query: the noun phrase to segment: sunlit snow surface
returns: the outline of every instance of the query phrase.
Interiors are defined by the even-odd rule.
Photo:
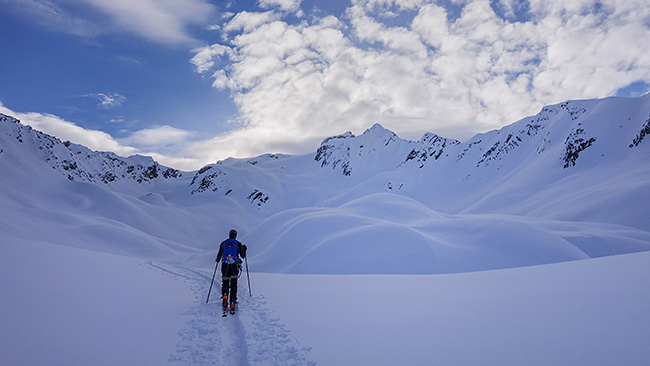
[[[123,158],[96,152],[36,132],[4,116],[0,125],[0,360],[7,365],[211,365],[395,365],[471,365],[482,364],[509,365],[645,365],[650,359],[650,287],[646,286],[650,268],[650,163],[650,96],[638,98],[573,101],[549,107],[510,126],[460,142],[428,134],[419,141],[405,141],[377,124],[360,136],[345,134],[324,140],[317,153],[303,156],[265,155],[250,159],[229,159],[193,172],[175,172],[144,157]],[[252,298],[244,275],[240,280],[240,312],[223,320],[218,303],[218,275],[210,304],[204,304],[214,269],[217,246],[231,228],[238,228],[241,241],[248,245]]]

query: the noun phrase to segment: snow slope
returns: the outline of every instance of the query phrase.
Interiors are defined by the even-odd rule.
[[[3,294],[0,298],[0,359],[3,365],[162,365],[166,363],[169,351],[178,342],[176,332],[183,327],[186,311],[193,302],[192,294],[185,284],[131,258],[40,242],[17,240],[3,241],[0,262],[0,288]]]
[[[564,263],[504,270],[456,274],[415,276],[373,275],[341,276],[268,274],[255,276],[255,285],[263,289],[267,302],[301,342],[312,346],[311,356],[323,365],[613,365],[647,365],[650,360],[650,349],[646,346],[650,340],[650,291],[646,283],[650,272],[650,252],[632,254]]]
[[[640,98],[571,101],[544,108],[536,115],[462,142],[427,133],[420,141],[406,141],[377,124],[358,136],[348,133],[325,139],[316,153],[299,156],[268,154],[248,159],[226,159],[193,172],[181,172],[140,156],[126,158],[95,151],[40,133],[8,116],[0,116],[0,334],[0,358],[3,364],[237,365],[430,364],[460,365],[497,364],[646,365],[650,357],[644,345],[650,341],[648,271],[650,260],[650,169],[650,94]],[[241,240],[248,245],[253,297],[242,277],[239,314],[222,320],[216,299],[205,305],[218,244],[232,227],[239,229]]]
[[[246,281],[242,281],[240,311],[235,317],[221,318],[218,300],[204,303],[212,271],[141,260],[45,243],[17,242],[4,246],[0,263],[1,312],[0,321],[0,357],[6,365],[339,365],[429,365],[433,364],[450,365],[540,365],[559,364],[582,365],[646,365],[650,355],[647,345],[650,340],[650,292],[646,283],[650,272],[650,252],[504,270],[442,275],[297,275],[252,273],[253,297],[248,297]]]
[[[239,315],[223,320],[215,291],[212,304],[205,303],[211,272],[155,262],[41,242],[13,240],[3,243],[0,259],[0,285],[3,295],[0,299],[0,359],[3,365],[21,366],[34,365],[152,365],[309,365],[308,350],[304,350],[270,311],[261,296],[250,298],[242,296]]]
[[[212,271],[141,260],[46,243],[17,241],[4,244],[0,267],[1,306],[0,327],[0,357],[6,365],[268,365],[395,365],[474,365],[478,364],[523,365],[569,364],[574,365],[646,365],[649,359],[650,295],[646,282],[650,272],[650,252],[504,270],[442,275],[297,275],[252,273],[253,297],[248,297],[246,281],[242,281],[240,311],[236,316],[222,319],[217,299],[204,303]]]

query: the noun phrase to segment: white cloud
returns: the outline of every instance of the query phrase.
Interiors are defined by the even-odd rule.
[[[442,7],[432,4],[428,4],[423,6],[415,17],[412,23],[412,29],[419,35],[423,42],[434,47],[440,47],[445,39],[449,36],[449,26],[447,22],[447,11]]]
[[[199,148],[206,143],[197,142],[195,133],[178,129],[168,126],[162,126],[136,131],[124,139],[115,139],[109,134],[101,131],[85,129],[73,123],[54,115],[31,112],[27,113],[21,113],[8,109],[0,100],[0,113],[15,117],[22,123],[42,132],[56,137],[62,140],[68,140],[97,151],[111,151],[125,157],[138,154],[152,157],[161,164],[187,171],[195,170],[204,165],[215,160],[215,155],[210,154],[215,150],[211,147]]]
[[[98,100],[98,107],[106,109],[120,107],[127,98],[117,93],[108,94],[102,93],[98,93],[94,94],[88,94],[83,97],[89,97]]]
[[[179,129],[169,126],[157,126],[136,131],[129,136],[121,139],[119,141],[127,145],[132,145],[141,148],[149,148],[175,144],[181,144],[189,139],[194,135],[191,132]]]
[[[219,90],[222,90],[227,88],[231,88],[233,87],[231,83],[224,70],[217,70],[212,76],[214,79],[212,86]]]
[[[180,129],[164,125],[166,126],[157,126],[136,131],[126,137],[118,139],[119,143],[137,148],[140,154],[153,157],[155,160],[164,165],[187,171],[195,170],[207,164],[215,161],[215,156],[210,154],[211,149],[205,147],[205,139],[209,140],[209,137],[201,136],[194,132]]]
[[[259,4],[261,8],[267,9],[277,7],[284,11],[289,12],[298,12],[300,9],[300,5],[303,0],[259,0]]]
[[[182,1],[172,0],[83,0],[100,11],[110,16],[115,25],[131,31],[144,38],[157,42],[170,44],[191,43],[196,42],[187,30],[187,25],[207,22],[214,11],[214,7],[204,0],[186,0]]]
[[[512,19],[522,9],[511,0],[499,1],[506,20],[496,14],[488,0],[464,1],[462,12],[450,20],[447,9],[425,0],[354,0],[340,20],[331,16],[290,24],[276,11],[239,13],[224,25],[224,41],[230,45],[230,52],[218,54],[222,59],[219,69],[213,71],[214,85],[218,89],[230,88],[239,108],[242,127],[216,139],[229,142],[230,155],[247,156],[268,151],[301,152],[312,151],[322,137],[350,130],[359,133],[377,121],[404,137],[417,139],[423,133],[429,131],[461,139],[469,138],[475,133],[497,128],[538,112],[542,105],[575,98],[596,98],[612,95],[619,89],[635,81],[650,81],[650,43],[641,41],[650,37],[650,5],[642,1],[607,0],[597,5],[591,1],[531,0],[526,19]],[[411,21],[399,25],[386,21],[385,11],[414,15]],[[196,70],[206,73],[211,69],[201,62]]]
[[[111,151],[123,156],[129,156],[138,153],[137,149],[133,147],[121,144],[110,135],[101,131],[84,129],[71,122],[62,119],[54,115],[48,114],[43,114],[31,112],[27,113],[21,113],[15,112],[7,108],[0,101],[0,113],[12,116],[18,119],[24,124],[29,125],[35,129],[63,140],[68,140],[74,143],[83,145],[91,149],[101,151]]]
[[[194,50],[195,56],[189,61],[196,66],[196,71],[200,73],[204,73],[209,70],[214,66],[214,59],[220,56],[224,55],[230,51],[230,48],[219,44],[215,44],[213,45],[207,46]]]
[[[271,11],[261,13],[255,12],[248,12],[244,11],[235,15],[223,28],[224,32],[240,31],[249,32],[254,30],[262,25],[270,22],[279,19],[280,15]]]
[[[196,44],[200,43],[191,35],[188,29],[188,25],[208,23],[215,11],[215,7],[206,0],[96,0],[66,1],[40,0],[6,0],[17,14],[27,17],[31,20],[53,30],[85,37],[94,37],[101,34],[112,33],[130,32],[150,41],[169,45],[190,44]],[[89,7],[103,15],[99,17],[88,11]]]

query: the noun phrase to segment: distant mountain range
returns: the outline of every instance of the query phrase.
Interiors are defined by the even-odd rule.
[[[248,159],[226,159],[188,173],[160,165],[151,158],[141,156],[121,157],[109,152],[97,152],[37,131],[9,116],[0,115],[0,204],[6,213],[2,229],[8,236],[41,237],[21,230],[17,220],[34,220],[54,229],[53,221],[28,208],[33,206],[83,217],[94,216],[94,225],[127,230],[114,251],[131,255],[133,250],[150,250],[157,256],[189,256],[204,264],[214,240],[231,227],[238,227],[258,254],[254,262],[266,271],[320,273],[340,272],[383,273],[387,259],[362,260],[372,251],[394,251],[386,240],[399,241],[402,236],[412,243],[405,252],[424,257],[415,270],[403,269],[396,272],[437,273],[496,268],[552,262],[650,249],[650,137],[650,94],[637,99],[611,98],[599,100],[569,101],[543,108],[538,114],[463,142],[428,133],[418,141],[403,140],[377,123],[358,137],[349,132],[324,139],[316,152],[299,156],[268,154]],[[510,232],[518,241],[530,235],[539,243],[553,243],[544,250],[522,249],[512,243],[500,248]],[[355,248],[339,265],[331,266],[330,253],[350,250],[337,243],[353,240]],[[70,222],[69,233],[58,239],[82,247],[94,235],[88,234],[83,243],[74,238],[74,225]],[[87,202],[63,207],[53,196],[60,196]],[[123,206],[106,209],[107,200],[125,201]],[[141,238],[138,245],[128,245],[130,236]],[[274,251],[303,254],[277,257]],[[491,243],[488,250],[480,245],[485,242]],[[114,242],[110,236],[102,240]]]

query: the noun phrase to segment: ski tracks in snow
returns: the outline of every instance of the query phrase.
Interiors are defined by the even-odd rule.
[[[169,356],[168,361],[171,365],[222,365],[245,366],[278,366],[282,365],[313,366],[317,364],[309,359],[309,347],[302,347],[298,342],[278,319],[273,317],[262,295],[249,296],[247,284],[242,275],[239,282],[238,310],[236,314],[223,317],[219,300],[221,281],[219,275],[215,279],[209,304],[205,302],[211,279],[212,273],[201,270],[161,263],[146,262],[150,266],[190,285],[195,297],[194,305],[185,314],[188,318],[186,326],[179,333],[180,340],[175,351]]]

